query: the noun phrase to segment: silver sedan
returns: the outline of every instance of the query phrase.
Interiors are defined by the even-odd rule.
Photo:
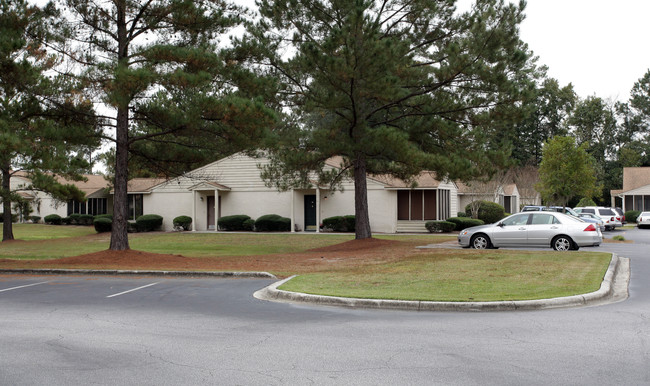
[[[468,228],[460,232],[457,240],[462,247],[472,247],[477,249],[496,248],[504,246],[541,246],[550,247],[557,251],[576,250],[583,246],[599,246],[602,242],[602,235],[598,227],[591,223],[587,223],[578,218],[560,213],[543,211],[545,212],[528,212],[511,215],[494,224],[484,225]]]

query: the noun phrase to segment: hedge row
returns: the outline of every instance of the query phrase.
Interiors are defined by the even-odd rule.
[[[72,214],[67,217],[62,217],[56,214],[52,214],[44,217],[44,223],[52,225],[93,225],[95,219],[102,218],[108,218],[112,219],[112,215],[106,215],[108,214],[94,216],[89,214]],[[37,222],[41,218],[37,216],[30,216],[30,218],[33,222]]]
[[[17,222],[18,220],[18,216],[17,214],[13,214],[11,215],[12,219],[12,222]],[[0,222],[1,224],[4,220],[4,214],[2,213],[0,213]]]
[[[432,233],[443,232],[450,232],[454,230],[456,225],[452,222],[444,221],[429,221],[425,223],[425,226],[428,231]]]
[[[354,215],[347,215],[345,216],[335,216],[323,219],[322,221],[324,230],[328,230],[336,232],[355,232],[356,226],[356,221]]]
[[[465,217],[453,217],[443,221],[429,221],[425,223],[425,226],[428,231],[432,233],[439,232],[443,232],[460,231],[466,228],[474,226],[483,225],[484,223],[482,220]]]
[[[234,215],[221,217],[218,221],[218,229],[225,231],[253,231],[262,232],[285,231],[290,231],[291,221],[289,218],[283,217],[276,214],[270,214],[259,217],[257,220],[253,220],[250,216],[244,215]]]
[[[137,218],[135,222],[129,222],[128,225],[127,231],[131,233],[138,232],[148,232],[158,230],[162,227],[163,221],[163,217],[155,214],[147,214]],[[97,216],[93,222],[95,229],[98,233],[109,232],[112,230],[112,216],[108,215],[103,215],[101,216]]]

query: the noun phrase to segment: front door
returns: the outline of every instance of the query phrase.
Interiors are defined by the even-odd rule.
[[[316,195],[304,195],[304,222],[306,231],[317,231],[316,216]]]

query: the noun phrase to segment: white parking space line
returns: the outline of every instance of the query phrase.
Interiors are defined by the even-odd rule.
[[[29,287],[38,285],[43,284],[49,283],[51,281],[44,281],[46,282],[42,282],[25,285],[14,287],[3,289],[0,290],[0,292],[3,292],[17,289]]]
[[[111,295],[107,296],[107,298],[110,298],[118,296],[132,292],[149,287],[161,283],[159,282],[155,282],[157,283],[153,283],[139,287],[129,290],[118,293]]]

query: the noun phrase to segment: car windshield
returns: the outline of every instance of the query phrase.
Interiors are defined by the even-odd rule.
[[[610,209],[599,209],[599,214],[602,215],[609,216],[613,216],[616,214]]]
[[[638,216],[641,217],[650,217],[650,212],[643,212]]]

